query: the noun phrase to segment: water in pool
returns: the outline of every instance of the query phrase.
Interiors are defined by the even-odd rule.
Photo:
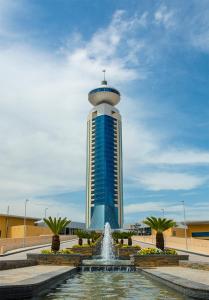
[[[81,299],[98,300],[102,299],[121,300],[129,299],[134,300],[140,299],[141,300],[163,300],[161,299],[178,300],[189,299],[164,286],[153,281],[141,274],[136,272],[135,273],[117,272],[85,272],[77,274],[73,277],[69,279],[41,299],[48,300],[52,300],[59,299],[68,300]]]

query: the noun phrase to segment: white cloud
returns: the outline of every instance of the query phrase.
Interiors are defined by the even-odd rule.
[[[148,212],[155,211],[160,212],[160,210],[164,207],[165,203],[163,202],[153,202],[147,201],[149,202],[140,203],[130,204],[125,206],[124,209],[125,214],[130,214],[144,212]]]
[[[1,144],[0,153],[1,157],[0,172],[0,199],[2,203],[11,199],[15,199],[14,205],[18,211],[19,204],[27,197],[66,190],[72,191],[85,189],[85,156],[86,120],[87,114],[91,107],[88,103],[87,96],[89,89],[95,87],[98,83],[98,77],[104,66],[119,89],[135,79],[146,78],[148,72],[133,68],[131,64],[139,66],[139,55],[146,46],[143,40],[135,38],[132,33],[147,25],[147,13],[127,19],[124,11],[117,11],[114,15],[110,24],[105,28],[96,31],[90,40],[85,43],[80,35],[74,36],[74,40],[65,47],[60,48],[59,55],[55,56],[29,45],[15,43],[5,44],[0,50],[0,79],[1,83],[0,96],[0,138]],[[140,168],[144,164],[157,165],[166,164],[209,164],[209,153],[191,149],[184,150],[172,149],[163,152],[164,145],[161,132],[145,126],[141,117],[145,112],[143,107],[133,100],[126,99],[128,105],[121,105],[122,111],[127,117],[127,122],[124,117],[123,130],[125,177],[138,178],[136,182],[151,190],[170,189],[190,189],[200,186],[205,182],[205,178],[183,173],[156,173],[154,165],[152,174],[145,172]],[[16,37],[21,33],[13,31],[9,21],[12,14],[17,8],[10,8],[8,4],[0,15],[0,25],[2,25],[4,36]],[[155,15],[155,21],[171,27],[172,21],[172,13],[162,6]],[[127,111],[132,115],[133,119],[128,117]],[[1,0],[0,9],[2,6],[6,2]],[[10,0],[9,4],[15,3]]]
[[[207,180],[207,178],[199,176],[182,173],[160,172],[154,172],[150,173],[145,173],[140,176],[135,181],[144,186],[148,188],[147,189],[155,191],[164,190],[188,190],[196,188],[204,184]]]
[[[209,152],[199,151],[200,150],[186,149],[168,149],[167,152],[163,152],[163,150],[156,154],[150,155],[146,158],[145,159],[145,163],[158,164],[182,165],[191,165],[202,164],[206,165],[209,164]]]
[[[77,204],[73,201],[68,199],[68,203],[63,202],[59,201],[59,203],[55,200],[52,198],[50,199],[40,199],[42,200],[34,199],[29,199],[29,202],[27,204],[27,216],[33,217],[35,216],[41,218],[43,218],[45,214],[45,209],[48,208],[47,211],[47,216],[58,217],[66,217],[71,220],[74,221],[84,221],[85,217],[84,212],[81,206]],[[7,213],[7,209],[9,204],[9,211],[10,215],[24,215],[25,204],[25,200],[23,198],[22,200],[18,200],[18,203],[16,200],[12,200],[8,201],[2,205],[1,206],[1,213]]]
[[[0,153],[1,157],[0,172],[0,197],[2,206],[7,201],[15,199],[16,210],[23,199],[31,198],[35,195],[45,194],[53,192],[83,190],[85,186],[86,117],[91,107],[87,100],[88,91],[99,83],[98,77],[105,65],[115,82],[124,83],[138,77],[138,73],[126,65],[127,60],[123,62],[117,52],[120,42],[133,27],[142,26],[136,19],[127,21],[120,10],[113,17],[112,23],[101,31],[95,33],[90,41],[80,43],[78,47],[71,51],[66,48],[58,58],[29,45],[12,43],[0,49],[0,79],[1,83],[0,98],[1,111],[0,116],[0,136],[1,144]],[[108,45],[109,50],[105,52],[103,47]]]
[[[161,5],[155,13],[154,15],[155,21],[158,24],[163,24],[166,28],[170,27],[174,25],[174,21],[173,17],[174,13],[172,10],[168,10],[168,9],[165,5]]]

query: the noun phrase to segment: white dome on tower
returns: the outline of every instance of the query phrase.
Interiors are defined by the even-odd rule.
[[[90,91],[88,95],[88,99],[89,101],[92,105],[96,106],[102,103],[107,103],[114,106],[118,104],[120,100],[120,94],[118,90],[114,88],[107,85],[107,82],[104,77],[104,79],[99,87]]]

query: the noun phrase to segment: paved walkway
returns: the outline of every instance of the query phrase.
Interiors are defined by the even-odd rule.
[[[179,277],[185,279],[200,283],[202,284],[209,285],[209,271],[204,270],[200,270],[188,268],[181,267],[177,266],[179,267],[158,267],[154,270],[164,274],[167,274]]]
[[[25,280],[31,279],[35,282],[39,281],[39,276],[41,276],[40,280],[42,277],[43,279],[43,275],[51,275],[51,274],[59,272],[59,273],[74,269],[74,267],[64,266],[54,266],[39,265],[35,266],[23,268],[13,269],[8,270],[4,270],[0,272],[0,285],[16,285],[23,284],[21,283]]]
[[[40,248],[31,250],[26,248],[27,249],[23,252],[13,254],[8,256],[0,257],[0,261],[3,260],[18,260],[27,259],[27,253],[39,253],[44,249],[50,249],[50,245],[45,245]],[[61,249],[65,248],[72,247],[72,245],[76,244],[78,240],[79,239],[72,239],[74,240],[70,240],[67,242],[63,242],[60,247]],[[24,249],[19,249],[22,250]]]

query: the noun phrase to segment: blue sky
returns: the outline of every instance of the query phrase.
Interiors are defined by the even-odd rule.
[[[1,105],[0,116],[1,159],[0,170],[0,210],[5,213],[9,204],[11,213],[24,214],[24,199],[29,198],[28,215],[43,216],[45,207],[48,207],[48,214],[66,216],[74,220],[84,220],[85,206],[85,184],[86,118],[91,107],[87,99],[88,92],[99,84],[102,77],[101,69],[106,69],[108,82],[121,91],[122,97],[119,106],[123,120],[124,196],[125,223],[135,222],[153,214],[160,217],[164,208],[166,216],[179,220],[183,219],[181,201],[185,201],[187,219],[208,219],[209,203],[209,141],[208,137],[209,127],[209,1],[140,1],[34,0],[5,1],[0,0],[0,101]]]

